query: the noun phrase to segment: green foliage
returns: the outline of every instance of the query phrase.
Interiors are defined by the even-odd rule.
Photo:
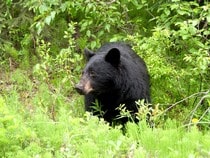
[[[133,48],[145,59],[148,66],[151,77],[152,97],[154,103],[164,103],[161,108],[169,107],[171,103],[175,103],[177,105],[184,105],[189,109],[180,108],[179,106],[173,107],[172,113],[173,117],[179,113],[179,119],[183,120],[187,120],[190,118],[185,118],[196,105],[198,105],[196,117],[200,116],[209,110],[209,98],[205,96],[209,94],[209,62],[210,64],[209,55],[209,46],[210,44],[207,35],[203,33],[209,30],[209,20],[205,21],[209,15],[209,5],[200,7],[196,2],[183,2],[178,0],[167,3],[163,3],[158,10],[160,15],[157,16],[157,22],[158,26],[154,27],[153,33],[151,37],[143,37],[138,32],[134,35],[128,35],[127,40],[132,42],[134,46]],[[206,24],[201,27],[200,26],[203,22]],[[206,114],[205,117],[209,118]]]
[[[126,126],[126,134],[123,136],[121,129],[117,127],[113,128],[108,125],[104,121],[90,115],[90,113],[86,113],[83,118],[73,117],[72,112],[66,108],[60,106],[57,111],[56,121],[51,119],[46,113],[45,108],[37,104],[34,108],[29,110],[25,109],[18,100],[13,98],[15,97],[19,98],[17,93],[7,97],[7,98],[0,96],[0,121],[1,131],[0,144],[1,148],[0,155],[2,157],[83,157],[146,157],[150,156],[155,157],[165,157],[166,153],[170,157],[187,157],[192,156],[209,157],[209,130],[204,133],[199,131],[196,124],[193,124],[189,132],[186,132],[184,128],[176,128],[176,121],[169,120],[166,122],[165,129],[156,128],[150,129],[143,121],[139,124],[129,123]],[[16,108],[17,102],[20,108]],[[38,93],[43,94],[44,90]],[[48,104],[47,102],[43,102],[43,104]]]
[[[68,39],[69,44],[68,48],[62,49],[57,55],[53,56],[50,54],[53,54],[51,50],[51,43],[45,43],[45,40],[37,41],[39,44],[37,51],[41,60],[40,63],[36,64],[34,67],[33,72],[36,77],[38,77],[44,81],[48,82],[50,81],[54,83],[56,85],[61,86],[64,88],[71,88],[74,86],[75,82],[78,79],[74,76],[79,73],[80,73],[82,66],[81,68],[82,62],[82,58],[80,54],[76,54],[75,51],[75,42],[72,36],[75,32],[75,23],[70,23],[67,31],[65,31],[65,35],[64,38]]]
[[[188,67],[189,71],[196,75],[201,75],[203,78],[203,75],[207,74],[208,70],[209,60],[209,46],[210,44],[208,38],[210,32],[209,23],[209,18],[210,14],[209,9],[209,5],[199,7],[197,3],[193,2],[187,2],[175,1],[171,4],[164,4],[158,11],[162,13],[160,17],[158,17],[158,23],[163,26],[168,28],[173,41],[173,53],[180,54],[183,59],[186,63]],[[167,22],[163,23],[163,20]]]
[[[8,107],[8,104],[5,103],[5,101],[1,95],[0,97],[0,124],[1,128],[0,133],[1,133],[0,142],[1,150],[0,155],[4,157],[6,154],[11,155],[9,154],[14,154],[15,151],[17,151],[23,147],[25,142],[26,142],[31,138],[33,134],[30,128],[27,127],[24,123],[24,119],[21,115],[17,114],[19,112],[17,108],[18,107]],[[17,106],[18,102],[15,98],[15,97],[19,97],[15,93],[13,96],[13,104]]]
[[[85,0],[69,1],[51,0],[25,0],[17,1],[7,0],[1,2],[0,7],[0,126],[0,157],[165,157],[166,154],[170,157],[209,157],[209,147],[210,94],[209,90],[210,84],[209,58],[210,12],[208,0],[201,5],[194,1],[189,1],[174,0],[170,1],[138,0],[103,1]],[[94,50],[105,42],[118,40],[125,41],[132,44],[134,50],[146,61],[151,78],[152,101],[154,109],[152,113],[152,118],[155,124],[154,129],[150,129],[142,120],[138,125],[128,122],[124,135],[119,127],[112,128],[102,121],[88,113],[84,114],[82,97],[78,96],[73,89],[83,68],[84,62],[81,52],[86,47]],[[139,101],[140,106],[138,116],[140,120],[146,119],[148,109]],[[130,116],[128,112],[121,106],[122,116]]]
[[[166,129],[157,129],[159,128],[151,129],[146,126],[146,125],[141,123],[140,126],[133,124],[129,123],[127,126],[127,133],[128,137],[132,139],[134,141],[140,142],[140,145],[135,148],[137,149],[134,149],[134,155],[138,155],[135,157],[149,157],[147,156],[156,157],[165,157],[166,155],[169,157],[186,157],[198,155],[203,156],[208,156],[208,149],[209,148],[204,145],[210,146],[206,139],[208,139],[209,136],[206,135],[206,137],[202,139],[202,133],[199,132],[196,128],[197,127],[192,127],[191,132],[187,132],[182,128],[178,128],[178,130],[175,126],[175,121],[170,120],[167,123]],[[203,145],[198,145],[198,142],[203,142]],[[143,151],[140,154],[139,151]]]
[[[132,34],[136,30],[137,30],[148,35],[152,25],[148,29],[148,24],[144,23],[147,21],[147,16],[152,17],[150,12],[154,7],[149,7],[145,1],[139,2],[134,0],[130,1],[94,1],[90,0],[68,1],[64,1],[62,2],[58,0],[50,1],[46,0],[42,1],[24,0],[17,3],[12,1],[4,1],[0,6],[1,11],[0,16],[1,18],[0,31],[2,35],[0,39],[1,56],[2,60],[9,62],[6,58],[10,57],[15,63],[21,63],[23,67],[32,65],[36,62],[39,55],[38,49],[39,45],[38,41],[44,40],[45,43],[50,43],[51,53],[50,55],[56,55],[66,47],[68,47],[69,42],[66,41],[64,37],[66,32],[74,23],[74,33],[71,31],[71,41],[75,41],[73,45],[75,48],[74,53],[84,47],[96,48],[103,42],[110,40],[122,40],[126,34]],[[147,2],[152,6],[154,6],[153,1]],[[139,17],[139,12],[143,13]],[[24,60],[25,64],[22,63]]]

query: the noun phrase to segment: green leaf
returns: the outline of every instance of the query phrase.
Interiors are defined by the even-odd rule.
[[[56,12],[54,11],[52,11],[49,16],[48,15],[45,19],[45,23],[49,25],[50,25],[50,22],[55,18]]]
[[[39,6],[39,11],[40,13],[44,13],[44,12],[48,11],[49,8],[45,5],[47,4],[43,4]]]
[[[90,37],[91,35],[91,31],[89,30],[88,29],[86,33],[87,37]]]
[[[96,41],[92,41],[91,44],[91,49],[94,49],[95,48],[97,44]]]
[[[169,9],[165,9],[164,12],[168,17],[170,14],[170,10]]]

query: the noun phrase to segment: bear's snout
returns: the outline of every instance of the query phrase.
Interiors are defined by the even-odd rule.
[[[79,83],[75,85],[75,88],[78,93],[82,95],[85,95],[93,91],[92,85],[91,84],[89,80],[86,80],[82,79]]]
[[[83,90],[83,86],[82,85],[78,83],[78,84],[75,85],[75,88],[78,93],[82,95],[84,94]]]

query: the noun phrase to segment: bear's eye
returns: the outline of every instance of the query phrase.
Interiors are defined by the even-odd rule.
[[[96,73],[92,70],[90,70],[89,73],[90,77],[96,77]]]

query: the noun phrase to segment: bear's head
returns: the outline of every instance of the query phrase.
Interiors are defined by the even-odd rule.
[[[97,95],[110,92],[114,89],[116,89],[116,84],[119,83],[117,75],[119,75],[119,68],[121,60],[120,50],[116,48],[111,48],[108,52],[104,52],[94,53],[86,48],[84,52],[87,63],[83,71],[81,79],[78,84],[77,83],[75,87],[78,93],[85,95],[91,93],[93,93]]]

